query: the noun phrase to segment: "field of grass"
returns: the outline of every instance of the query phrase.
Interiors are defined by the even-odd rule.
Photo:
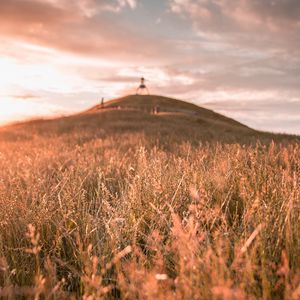
[[[7,299],[195,299],[300,299],[300,146],[295,137],[278,136],[239,129],[200,122],[198,117],[192,120],[198,127],[192,127],[186,117],[160,116],[134,112],[108,111],[50,121],[35,121],[0,129],[0,298]]]

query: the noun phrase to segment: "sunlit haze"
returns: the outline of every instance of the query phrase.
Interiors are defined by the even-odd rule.
[[[151,93],[173,97],[197,104],[234,118],[254,128],[276,132],[300,133],[300,0],[110,0],[1,0],[0,5],[0,120],[1,124],[28,118],[66,114],[82,111],[99,102],[102,97],[109,99],[135,92],[141,76],[145,77]]]

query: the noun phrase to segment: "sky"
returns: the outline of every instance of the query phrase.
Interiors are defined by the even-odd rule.
[[[68,114],[84,110],[98,103],[102,97],[108,99],[135,93],[141,76],[145,77],[150,93],[174,97],[200,105],[236,119],[256,129],[300,134],[300,0],[68,0],[0,0],[0,123],[35,117]]]

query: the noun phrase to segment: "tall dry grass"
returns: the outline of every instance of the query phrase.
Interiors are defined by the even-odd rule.
[[[7,299],[113,299],[300,299],[300,184],[300,149],[298,143],[242,146],[238,144],[206,143],[197,145],[182,141],[168,146],[156,139],[150,139],[139,133],[121,133],[117,135],[89,138],[82,132],[66,135],[59,134],[48,137],[36,133],[28,138],[1,138],[0,151],[0,297]]]

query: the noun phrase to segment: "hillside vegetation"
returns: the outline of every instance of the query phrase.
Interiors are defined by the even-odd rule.
[[[300,150],[298,137],[258,132],[233,120],[210,111],[181,101],[157,96],[151,97],[130,96],[106,103],[104,108],[97,106],[84,113],[54,120],[38,120],[0,128],[0,298],[9,299],[189,299],[300,299],[300,183]],[[155,106],[159,106],[159,114],[150,113]]]

